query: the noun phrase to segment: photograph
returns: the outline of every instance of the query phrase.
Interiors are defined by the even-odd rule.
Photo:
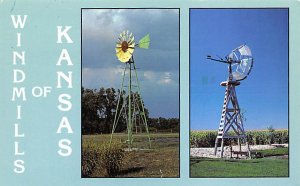
[[[289,177],[289,48],[289,9],[285,8],[216,8],[190,9],[190,125],[190,178],[229,178],[266,177]]]
[[[82,34],[81,38],[82,46],[82,55],[81,122],[81,177],[86,178],[112,178],[116,177],[131,178],[179,178],[180,168],[179,148],[180,140],[179,95],[179,9],[91,9],[85,8],[81,10],[82,21]]]

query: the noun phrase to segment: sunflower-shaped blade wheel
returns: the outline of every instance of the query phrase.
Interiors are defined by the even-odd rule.
[[[132,33],[131,33],[127,30],[128,31],[123,31],[120,35],[117,42],[115,50],[116,50],[116,55],[118,59],[119,60],[124,63],[128,62],[132,56],[133,53],[135,48],[134,37]]]

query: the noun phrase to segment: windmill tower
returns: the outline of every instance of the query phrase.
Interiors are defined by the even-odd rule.
[[[226,61],[221,58],[217,59],[207,56],[207,60],[208,59],[219,62],[228,64],[228,79],[220,83],[220,85],[225,87],[225,95],[224,99],[222,112],[217,135],[215,142],[215,148],[214,152],[216,156],[220,141],[221,143],[221,152],[220,156],[223,157],[224,147],[224,139],[237,139],[240,154],[242,152],[241,145],[242,141],[246,144],[248,156],[250,157],[250,150],[249,145],[247,142],[246,135],[243,124],[243,120],[241,114],[241,109],[240,109],[235,89],[236,86],[240,85],[240,81],[244,80],[250,73],[253,66],[253,60],[250,48],[245,44],[240,46],[233,50],[229,55],[225,57]]]
[[[117,105],[115,113],[114,121],[111,134],[110,143],[112,143],[113,135],[121,117],[124,117],[126,120],[128,137],[127,142],[130,149],[132,147],[133,139],[133,133],[135,127],[137,133],[137,128],[139,128],[141,132],[141,128],[143,125],[147,134],[149,144],[149,148],[151,148],[151,144],[147,121],[145,111],[144,104],[141,96],[141,92],[140,85],[138,77],[137,70],[133,56],[134,48],[142,48],[147,49],[149,48],[150,40],[149,34],[139,40],[138,44],[135,44],[133,34],[128,31],[124,31],[119,35],[115,50],[116,50],[116,55],[119,61],[123,63],[125,67],[123,72],[121,88],[118,97]],[[124,90],[127,86],[127,90],[126,94],[123,94]],[[120,101],[123,100],[123,103]]]

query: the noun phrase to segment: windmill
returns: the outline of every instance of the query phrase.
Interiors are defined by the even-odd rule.
[[[220,140],[221,142],[221,157],[223,157],[224,147],[224,139],[237,139],[239,148],[239,153],[241,153],[241,142],[246,143],[247,151],[248,156],[250,157],[250,150],[249,145],[247,141],[242,119],[241,110],[239,106],[235,89],[236,86],[240,85],[240,81],[245,80],[250,73],[253,66],[253,59],[252,54],[250,48],[244,44],[231,51],[231,53],[225,57],[225,60],[221,58],[212,58],[211,56],[207,56],[207,59],[219,62],[228,64],[228,79],[219,85],[226,87],[224,100],[221,118],[217,135],[215,142],[215,148],[214,152],[216,156],[218,148]]]
[[[119,93],[118,98],[112,130],[110,141],[111,144],[113,135],[117,126],[121,116],[123,116],[126,120],[128,137],[127,142],[130,149],[133,142],[133,136],[134,126],[136,129],[136,133],[138,126],[141,130],[140,120],[145,129],[147,134],[149,144],[149,148],[151,148],[151,143],[145,111],[144,104],[141,96],[141,92],[140,85],[138,77],[137,70],[133,56],[133,51],[137,48],[149,49],[150,39],[149,33],[145,36],[136,44],[135,43],[133,34],[127,30],[128,31],[124,31],[119,35],[115,50],[116,50],[116,55],[119,61],[123,63],[125,67],[123,72],[121,88]],[[128,89],[124,96],[123,92],[126,86]],[[121,98],[124,101],[121,104]],[[126,85],[125,79],[128,80]]]

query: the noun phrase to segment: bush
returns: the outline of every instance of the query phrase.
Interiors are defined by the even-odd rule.
[[[254,130],[246,131],[246,136],[247,140],[250,145],[261,145],[277,143],[278,144],[288,143],[289,139],[288,130],[283,129],[283,130],[273,130],[271,134],[269,130]],[[201,147],[214,147],[217,134],[217,131],[191,131],[190,136],[190,146],[194,148]],[[237,144],[237,140],[235,139],[225,139],[224,144],[225,145],[234,144],[232,145]]]
[[[118,143],[106,144],[99,145],[94,142],[90,141],[88,141],[83,145],[82,150],[82,176],[85,177],[92,177],[92,174],[96,171],[100,171],[104,177],[115,177],[120,171],[126,160],[126,156],[121,144]]]
[[[121,144],[110,144],[112,145],[107,145],[103,146],[101,160],[102,170],[103,168],[106,172],[106,175],[109,177],[114,177],[119,173],[122,168],[125,158],[126,160],[125,152],[122,148]]]
[[[93,143],[90,142],[85,145],[82,146],[82,168],[81,166],[82,172],[82,176],[85,177],[90,177],[99,165],[100,155],[101,157],[101,151],[99,147],[94,143]]]

